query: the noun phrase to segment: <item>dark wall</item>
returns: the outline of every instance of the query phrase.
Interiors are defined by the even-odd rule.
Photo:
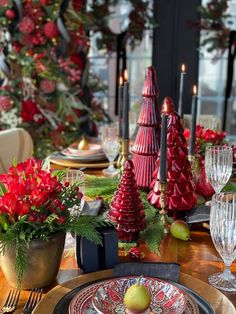
[[[191,22],[195,21],[199,18],[197,12],[197,6],[201,4],[201,0],[154,0],[154,18],[158,25],[154,31],[153,54],[153,64],[157,71],[157,76],[160,93],[159,102],[162,102],[165,96],[172,96],[177,111],[179,88],[179,83],[181,64],[185,63],[187,73],[185,77],[184,95],[183,100],[184,113],[190,113],[191,109],[192,88],[195,83],[196,85],[198,78],[198,58],[199,36],[199,32],[190,26]]]

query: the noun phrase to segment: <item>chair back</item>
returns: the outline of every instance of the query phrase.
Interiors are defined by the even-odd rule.
[[[0,173],[6,173],[12,164],[15,159],[17,163],[24,161],[33,155],[33,143],[32,139],[30,135],[27,131],[22,128],[14,128],[6,130],[0,131]]]

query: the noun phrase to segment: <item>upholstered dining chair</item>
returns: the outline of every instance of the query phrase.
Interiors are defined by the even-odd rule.
[[[18,162],[26,161],[25,160],[33,155],[33,143],[32,139],[30,135],[27,131],[22,128],[14,128],[6,130],[0,131],[0,173],[7,173],[8,169],[12,164],[15,159],[17,163]]]

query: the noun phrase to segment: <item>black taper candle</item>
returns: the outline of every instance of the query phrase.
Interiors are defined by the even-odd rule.
[[[119,99],[118,103],[119,113],[119,138],[122,138],[123,136],[123,89],[124,91],[123,84],[123,79],[121,75],[119,83]]]
[[[193,90],[192,104],[191,115],[191,121],[190,138],[189,151],[189,155],[194,156],[195,154],[195,148],[196,132],[196,128],[197,110],[197,104],[198,100],[197,95],[197,89],[196,85],[194,85]]]
[[[179,95],[178,104],[178,113],[181,119],[183,119],[183,99],[184,83],[184,77],[186,73],[185,70],[185,66],[186,65],[182,64],[180,78]]]
[[[167,125],[168,115],[162,115],[161,134],[160,154],[160,158],[159,175],[159,180],[162,181],[166,181],[167,179]]]
[[[124,81],[123,99],[123,138],[125,139],[129,139],[129,83],[127,80],[125,83]]]

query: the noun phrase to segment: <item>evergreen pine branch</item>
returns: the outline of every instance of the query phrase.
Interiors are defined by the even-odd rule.
[[[27,268],[27,262],[26,253],[29,246],[29,238],[27,242],[20,240],[17,237],[15,246],[16,246],[15,252],[16,252],[15,271],[17,274],[17,283],[18,289],[20,289],[23,276],[23,275]]]
[[[101,227],[104,227],[109,225],[107,222],[94,216],[82,216],[82,214],[79,218],[75,216],[72,216],[66,226],[66,231],[69,232],[76,233],[76,235],[83,237],[92,242],[101,245],[102,243],[102,239],[97,229]]]
[[[142,232],[140,234],[142,239],[144,239],[148,247],[152,253],[156,253],[159,255],[160,255],[160,251],[159,249],[160,243],[163,237],[164,233],[164,227],[161,222],[160,220],[156,222],[148,225],[146,229]]]

